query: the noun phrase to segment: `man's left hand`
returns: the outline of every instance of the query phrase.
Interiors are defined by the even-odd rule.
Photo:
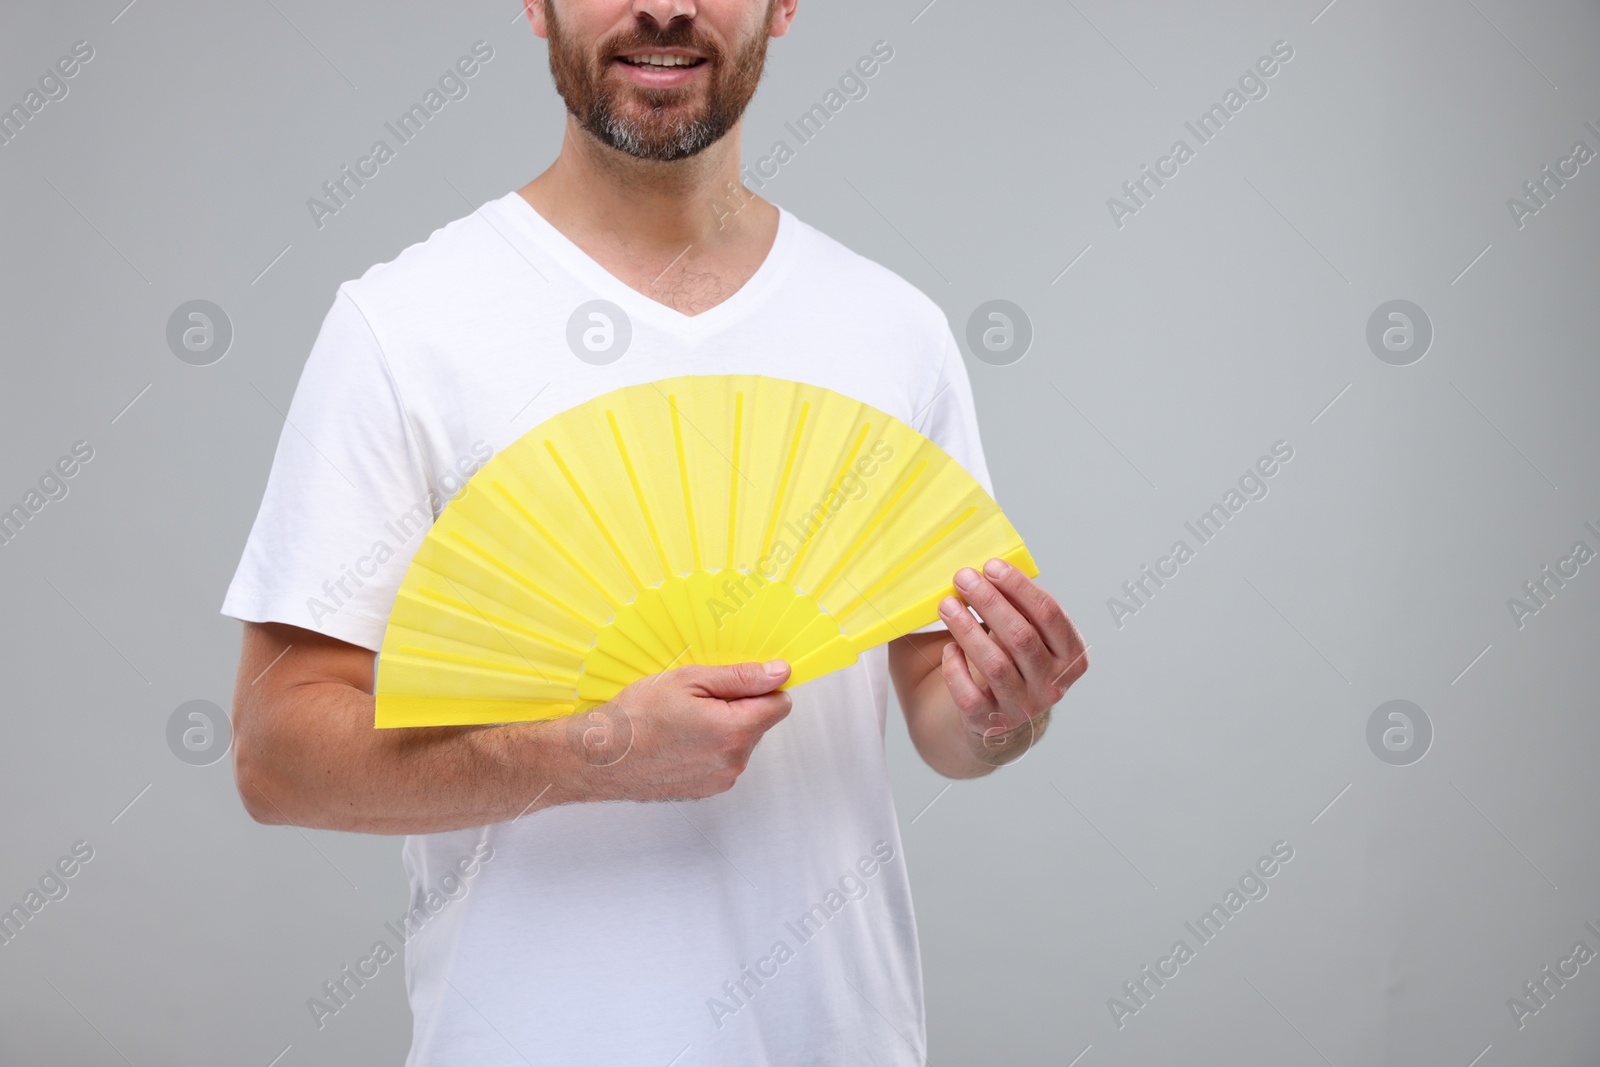
[[[1016,568],[998,559],[989,559],[982,572],[966,567],[955,573],[954,583],[962,597],[947,597],[940,605],[940,616],[956,640],[946,644],[941,670],[952,698],[972,733],[986,746],[1001,744],[1022,731],[1059,701],[1069,686],[1088,669],[1087,649],[1081,634],[1053,597]],[[973,617],[968,605],[979,613],[982,623]]]

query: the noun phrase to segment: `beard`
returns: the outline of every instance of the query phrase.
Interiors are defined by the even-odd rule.
[[[756,91],[764,66],[768,37],[768,19],[731,55],[710,41],[701,38],[692,20],[679,18],[662,27],[649,20],[641,20],[631,33],[621,34],[590,51],[568,36],[558,18],[554,2],[545,5],[551,71],[558,92],[581,127],[608,146],[640,159],[669,162],[694,156],[722,138],[738,122]],[[710,78],[703,102],[695,102],[700,90],[695,86],[655,89],[622,83],[610,66],[617,55],[633,51],[672,47],[691,48],[703,56]]]

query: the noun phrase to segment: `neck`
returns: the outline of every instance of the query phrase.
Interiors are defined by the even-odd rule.
[[[552,165],[521,190],[522,195],[558,229],[583,233],[605,233],[624,238],[629,245],[675,251],[691,244],[703,249],[714,248],[740,235],[755,213],[735,210],[755,195],[740,190],[741,123],[710,147],[690,158],[669,162],[640,159],[606,145],[583,129],[569,113],[561,151]]]

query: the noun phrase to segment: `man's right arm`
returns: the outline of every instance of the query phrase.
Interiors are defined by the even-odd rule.
[[[374,728],[374,652],[296,626],[247,622],[233,704],[235,778],[248,813],[259,822],[382,834],[428,833],[488,825],[558,804],[612,799],[665,800],[708,797],[731,788],[760,738],[790,711],[790,696],[776,689],[789,675],[787,664],[770,674],[759,664],[683,667],[634,683],[601,709],[622,750],[600,759],[587,758],[569,719],[485,726],[378,729]]]

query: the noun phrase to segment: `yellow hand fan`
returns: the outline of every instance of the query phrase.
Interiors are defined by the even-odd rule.
[[[551,418],[487,461],[429,530],[402,580],[381,648],[376,683],[377,727],[479,724],[556,718],[601,704],[641,677],[682,665],[788,659],[792,686],[852,664],[861,652],[936,620],[956,570],[999,556],[1033,578],[1039,572],[1020,536],[981,485],[937,445],[897,419],[856,400],[816,386],[754,375],[683,376],[617,389]]]

